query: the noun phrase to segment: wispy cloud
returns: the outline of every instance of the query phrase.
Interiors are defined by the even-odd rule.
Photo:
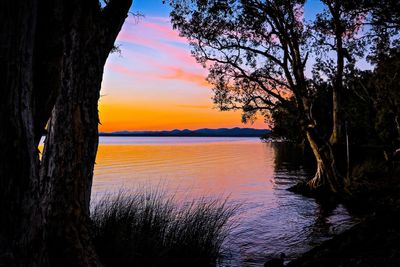
[[[210,98],[211,94],[210,85],[206,82],[207,71],[200,66],[191,55],[187,41],[174,31],[167,17],[145,17],[137,21],[130,17],[117,38],[117,43],[121,44],[122,55],[115,54],[111,55],[106,65],[102,94],[107,94],[100,103],[100,113],[102,122],[101,131],[111,131],[129,129],[159,129],[216,127],[233,127],[241,125],[240,114],[232,112],[220,112],[214,108]]]
[[[183,63],[190,64],[196,64],[195,60],[190,54],[188,47],[184,47],[182,44],[187,44],[181,40],[181,46],[174,45],[174,42],[177,40],[175,36],[171,35],[166,35],[161,31],[155,28],[147,28],[145,23],[140,28],[128,30],[122,30],[118,37],[116,41],[122,42],[126,42],[130,44],[142,46],[149,48],[154,50],[154,55],[159,54],[167,55],[172,58]],[[146,30],[143,33],[142,29]]]
[[[154,78],[152,74],[151,76],[151,73],[143,70],[136,70],[132,68],[129,68],[119,64],[109,63],[108,62],[107,66],[109,69],[116,73],[122,74],[123,75],[134,78],[150,78],[148,79]]]
[[[186,39],[179,36],[177,32],[173,30],[168,18],[156,17],[149,17],[137,22],[130,19],[118,36],[117,42],[122,42],[123,46],[123,56],[128,58],[123,62],[114,62],[108,65],[112,70],[124,75],[138,78],[167,79],[194,83],[202,87],[210,87],[205,79],[207,74],[205,70],[200,66],[190,54]],[[147,65],[143,70],[138,70],[138,64]],[[139,50],[137,46],[148,49],[147,53],[143,53],[143,49]]]
[[[180,80],[183,81],[195,83],[201,86],[207,87],[211,86],[210,85],[206,80],[204,75],[192,72],[190,72],[182,68],[176,67],[168,67],[164,69],[170,72],[170,73],[165,75],[161,75],[161,78],[166,79]]]

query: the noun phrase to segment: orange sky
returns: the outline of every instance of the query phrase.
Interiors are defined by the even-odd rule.
[[[185,39],[181,38],[172,28],[167,16],[146,16],[138,22],[132,18],[128,18],[117,39],[122,54],[117,53],[111,54],[106,64],[99,106],[101,124],[99,128],[101,132],[107,132],[125,130],[158,130],[233,127],[243,127],[266,128],[265,124],[261,118],[254,125],[241,123],[241,112],[222,112],[213,107],[211,86],[206,82],[207,71],[197,64],[190,54],[190,50]]]
[[[241,124],[241,112],[222,112],[215,108],[210,103],[198,104],[189,104],[146,102],[136,101],[123,102],[105,101],[101,100],[99,105],[101,125],[99,127],[100,131],[105,132],[109,132],[123,130],[161,130],[186,129],[236,127],[244,127],[265,128],[265,123],[260,119],[253,124]]]

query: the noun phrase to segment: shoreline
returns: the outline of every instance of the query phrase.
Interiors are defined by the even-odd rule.
[[[291,267],[298,267],[315,266],[326,267],[349,266],[361,266],[365,267],[382,266],[400,266],[400,251],[399,247],[400,241],[400,214],[397,212],[371,216],[351,228],[305,253],[298,258],[288,263],[286,266]]]
[[[322,267],[336,267],[340,266],[353,267],[395,267],[400,266],[400,198],[399,194],[400,186],[398,174],[394,174],[391,178],[383,178],[378,182],[370,184],[368,189],[356,190],[358,193],[346,201],[345,204],[356,213],[360,212],[365,215],[364,219],[349,229],[313,248],[299,257],[287,263],[286,267],[307,267],[311,266]],[[379,183],[388,182],[385,187],[379,187]]]

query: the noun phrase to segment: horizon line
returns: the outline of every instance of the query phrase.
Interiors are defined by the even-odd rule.
[[[211,130],[230,129],[230,130],[235,129],[242,129],[261,130],[269,130],[271,129],[263,128],[244,127],[228,127],[212,128],[205,127],[201,128],[197,128],[193,129],[185,128],[176,128],[169,130],[164,129],[156,130],[124,130],[106,131],[99,131],[99,133],[106,133],[125,132],[149,132],[174,131],[178,130],[181,131],[187,130],[191,131],[195,131],[205,129]]]

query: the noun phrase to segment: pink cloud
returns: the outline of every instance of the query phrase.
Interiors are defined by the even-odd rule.
[[[165,25],[161,24],[153,23],[149,22],[145,22],[142,26],[153,30],[159,33],[160,37],[162,37],[169,41],[173,41],[186,44],[187,42],[186,38],[179,36],[179,34],[174,30],[172,28],[170,24]]]
[[[126,31],[122,31],[118,37],[118,41],[122,41],[150,48],[157,51],[158,53],[170,56],[174,59],[186,64],[197,64],[195,59],[191,56],[189,51],[186,49],[170,45],[160,41],[144,37],[138,34],[134,34]]]
[[[136,79],[166,80],[174,80],[186,82],[194,83],[202,87],[210,87],[210,84],[206,80],[206,74],[204,73],[189,71],[182,68],[177,67],[173,66],[158,66],[158,71],[141,71],[133,70],[127,67],[118,64],[108,63],[107,65],[109,69],[117,73]]]
[[[117,40],[147,47],[157,51],[161,54],[168,55],[174,59],[186,64],[195,65],[196,61],[190,54],[189,48],[184,48],[183,45],[187,43],[186,39],[179,36],[177,32],[173,30],[169,22],[165,23],[155,23],[147,21],[142,21],[134,25],[132,25],[123,29],[120,33]],[[179,46],[173,45],[170,43],[179,43]]]
[[[108,62],[107,67],[114,72],[130,77],[137,78],[147,78],[149,79],[154,77],[151,72],[141,71],[133,70],[131,69],[118,64],[109,63]]]
[[[150,70],[135,70],[126,66],[119,64],[111,63],[107,63],[107,68],[119,74],[134,78],[134,79],[163,80],[172,80],[188,82],[196,84],[202,87],[210,87],[210,84],[206,80],[206,72],[202,70],[193,71],[185,69],[180,67],[167,65],[163,65],[158,62],[144,56],[138,56],[141,57],[141,61],[146,62],[146,64],[150,65]]]
[[[180,37],[177,32],[173,30],[168,20],[163,20],[163,18],[151,18],[150,20],[142,21],[138,23],[130,22],[120,33],[118,37],[118,41],[124,42],[148,48],[152,50],[152,52],[137,50],[130,48],[126,49],[122,46],[122,56],[127,58],[123,62],[123,66],[115,62],[107,65],[114,72],[137,79],[168,80],[184,81],[194,83],[203,87],[210,87],[209,83],[205,80],[206,76],[206,72],[196,61],[191,55],[188,45],[185,46],[186,42],[184,38]]]
[[[177,67],[170,67],[165,69],[169,72],[169,74],[163,75],[162,74],[161,78],[166,79],[180,80],[195,83],[203,87],[210,87],[210,85],[206,79],[206,77],[204,74],[200,73],[188,72],[187,70]]]

